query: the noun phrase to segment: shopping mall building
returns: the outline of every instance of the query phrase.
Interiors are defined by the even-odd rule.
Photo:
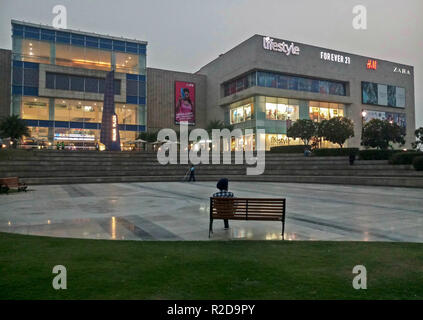
[[[147,42],[69,30],[63,30],[12,20],[13,51],[0,50],[1,78],[10,82],[0,89],[0,114],[18,114],[26,120],[34,136],[53,143],[57,141],[76,142],[83,146],[99,140],[105,75],[109,71],[115,69],[115,100],[122,143],[135,139],[140,131],[154,131],[164,128],[178,128],[179,121],[188,121],[192,128],[205,128],[211,120],[221,120],[240,129],[264,129],[266,133],[260,136],[248,135],[234,142],[246,148],[253,148],[258,137],[267,147],[302,143],[286,137],[287,128],[298,119],[310,119],[317,122],[342,115],[353,120],[355,127],[355,137],[347,141],[349,147],[360,147],[362,124],[374,118],[387,119],[406,128],[408,148],[415,137],[414,67],[396,63],[259,35],[255,35],[223,54],[193,73],[146,68]]]

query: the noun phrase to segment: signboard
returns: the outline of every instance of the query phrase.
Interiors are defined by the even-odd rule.
[[[299,55],[300,53],[300,48],[293,43],[291,42],[290,44],[283,42],[277,42],[273,39],[269,37],[263,37],[263,48],[266,50],[274,51],[283,53],[287,55],[288,56],[292,54],[293,55]]]
[[[195,125],[195,84],[190,82],[175,81],[175,123],[178,124],[182,122],[188,122],[189,125]]]
[[[351,59],[349,56],[345,56],[341,54],[336,54],[328,52],[321,51],[320,54],[320,59],[327,61],[335,62],[343,64],[351,64]]]
[[[366,66],[367,69],[372,70],[377,70],[377,64],[378,64],[377,60],[369,59],[368,60]]]

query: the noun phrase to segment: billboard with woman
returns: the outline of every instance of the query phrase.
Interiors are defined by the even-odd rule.
[[[189,125],[195,125],[195,84],[190,82],[175,81],[175,123],[178,124],[181,122],[188,122]]]

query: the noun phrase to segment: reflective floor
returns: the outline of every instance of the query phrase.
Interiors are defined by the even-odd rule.
[[[122,183],[36,186],[30,187],[30,192],[0,195],[0,231],[46,236],[79,238],[129,240],[208,240],[209,196],[216,191],[214,182],[178,182],[172,183],[163,182],[159,183]],[[240,197],[287,197],[287,214],[285,238],[289,240],[325,240],[394,241],[423,242],[423,189],[305,184],[230,182],[230,190]],[[214,233],[211,240],[241,239],[272,240],[281,239],[281,222],[248,221],[230,221],[230,230],[223,230],[223,220],[214,222]]]

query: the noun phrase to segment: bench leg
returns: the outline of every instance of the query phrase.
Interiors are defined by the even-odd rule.
[[[284,240],[284,233],[285,225],[284,221],[282,221],[282,240]]]
[[[209,239],[210,237],[210,233],[213,233],[213,219],[210,219],[209,230]]]

